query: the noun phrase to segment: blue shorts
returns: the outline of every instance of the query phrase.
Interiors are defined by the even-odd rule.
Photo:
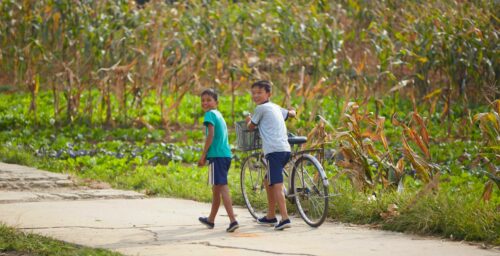
[[[268,170],[267,171],[267,175],[266,175],[268,179],[269,185],[271,185],[279,183],[283,183],[283,171],[284,167],[289,160],[290,158],[291,153],[289,152],[273,152],[271,153],[270,153],[265,156],[267,163]]]
[[[209,162],[208,183],[210,185],[227,185],[227,181],[228,171],[230,167],[231,163],[231,158],[227,157],[216,157],[212,158],[206,158]]]

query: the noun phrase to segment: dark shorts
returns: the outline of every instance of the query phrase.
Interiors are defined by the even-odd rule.
[[[267,176],[269,183],[269,185],[271,185],[279,183],[283,183],[283,171],[284,167],[289,160],[290,158],[291,153],[289,152],[274,152],[270,153],[265,156],[267,163],[268,168],[266,177]]]
[[[208,158],[209,164],[208,180],[208,184],[213,185],[227,185],[227,181],[228,171],[230,167],[231,163],[231,158],[227,157],[216,157],[214,158]]]

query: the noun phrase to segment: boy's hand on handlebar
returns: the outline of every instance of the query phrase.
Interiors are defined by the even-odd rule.
[[[288,112],[288,117],[292,118],[296,117],[296,113],[295,109],[289,109]]]
[[[257,126],[253,124],[251,120],[252,120],[252,118],[250,114],[247,116],[246,117],[246,124],[248,129],[250,130],[254,130],[256,127]]]

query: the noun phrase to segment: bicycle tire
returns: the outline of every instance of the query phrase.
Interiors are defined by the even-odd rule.
[[[297,209],[303,220],[311,227],[319,227],[326,219],[328,211],[328,203],[329,199],[328,194],[328,181],[321,165],[317,159],[307,153],[298,157],[294,162],[294,166],[292,174],[291,186]]]
[[[266,214],[267,208],[267,193],[265,188],[264,179],[266,172],[266,168],[260,153],[254,153],[246,158],[243,163],[241,167],[240,178],[240,185],[243,198],[247,208],[252,217],[256,219]]]

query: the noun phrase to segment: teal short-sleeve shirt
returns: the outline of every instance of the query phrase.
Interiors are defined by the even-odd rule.
[[[214,126],[214,137],[212,142],[207,153],[207,158],[216,157],[232,157],[232,156],[228,140],[228,132],[226,123],[221,113],[217,109],[213,109],[205,112],[203,124],[206,126],[210,125]],[[206,134],[208,134],[208,126],[206,129]]]

